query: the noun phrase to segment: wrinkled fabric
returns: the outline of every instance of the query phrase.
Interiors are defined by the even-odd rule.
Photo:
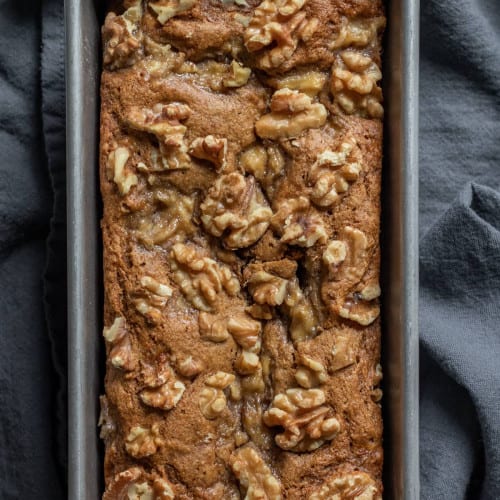
[[[420,157],[420,307],[421,367],[420,428],[421,498],[428,500],[500,499],[500,379],[500,120],[500,3],[496,0],[421,0]]]
[[[58,463],[56,441],[57,428],[55,424],[56,402],[53,388],[58,386],[42,299],[44,291],[42,279],[46,263],[46,243],[54,200],[47,172],[46,151],[42,129],[40,73],[41,7],[40,2],[3,0],[0,5],[0,269],[0,499],[10,500],[49,498],[56,500],[65,498],[64,480]],[[65,314],[64,301],[59,305],[61,314]]]

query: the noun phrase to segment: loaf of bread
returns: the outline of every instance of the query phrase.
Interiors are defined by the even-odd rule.
[[[100,423],[105,446],[105,499],[145,500],[158,499],[310,499],[381,499],[382,449],[379,282],[379,239],[382,121],[380,41],[386,20],[380,0],[159,0],[114,2],[109,7],[103,28],[103,56],[100,167],[103,213],[102,225],[104,260],[106,376]]]

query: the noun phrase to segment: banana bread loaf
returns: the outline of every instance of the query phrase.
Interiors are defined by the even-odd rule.
[[[100,164],[104,261],[106,376],[100,423],[105,446],[105,499],[145,500],[156,499],[381,499],[382,427],[380,404],[379,236],[382,120],[380,41],[385,22],[381,0],[159,0],[114,2],[109,7],[103,28],[103,56]]]

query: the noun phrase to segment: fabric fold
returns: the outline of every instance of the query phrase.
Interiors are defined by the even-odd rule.
[[[421,241],[420,254],[420,336],[423,349],[421,388],[421,420],[422,498],[466,498],[468,489],[475,494],[469,498],[494,499],[500,498],[500,425],[500,273],[500,194],[493,189],[470,182],[452,205]],[[476,489],[483,473],[477,465],[484,459],[484,480],[481,493]]]

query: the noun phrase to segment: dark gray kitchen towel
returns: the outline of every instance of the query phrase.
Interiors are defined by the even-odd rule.
[[[0,350],[0,500],[37,499],[59,499],[65,497],[63,482],[57,463],[54,387],[59,386],[53,364],[42,299],[43,291],[42,277],[46,263],[46,243],[53,204],[53,196],[47,172],[46,153],[42,129],[40,74],[41,6],[40,1],[16,0],[0,0]],[[61,316],[65,314],[64,301],[59,304]],[[64,110],[64,97],[61,93],[58,98]]]
[[[500,0],[421,0],[420,177],[421,290],[420,296],[421,376],[420,438],[422,498],[426,500],[500,499],[500,240]],[[467,184],[470,180],[481,184]]]

